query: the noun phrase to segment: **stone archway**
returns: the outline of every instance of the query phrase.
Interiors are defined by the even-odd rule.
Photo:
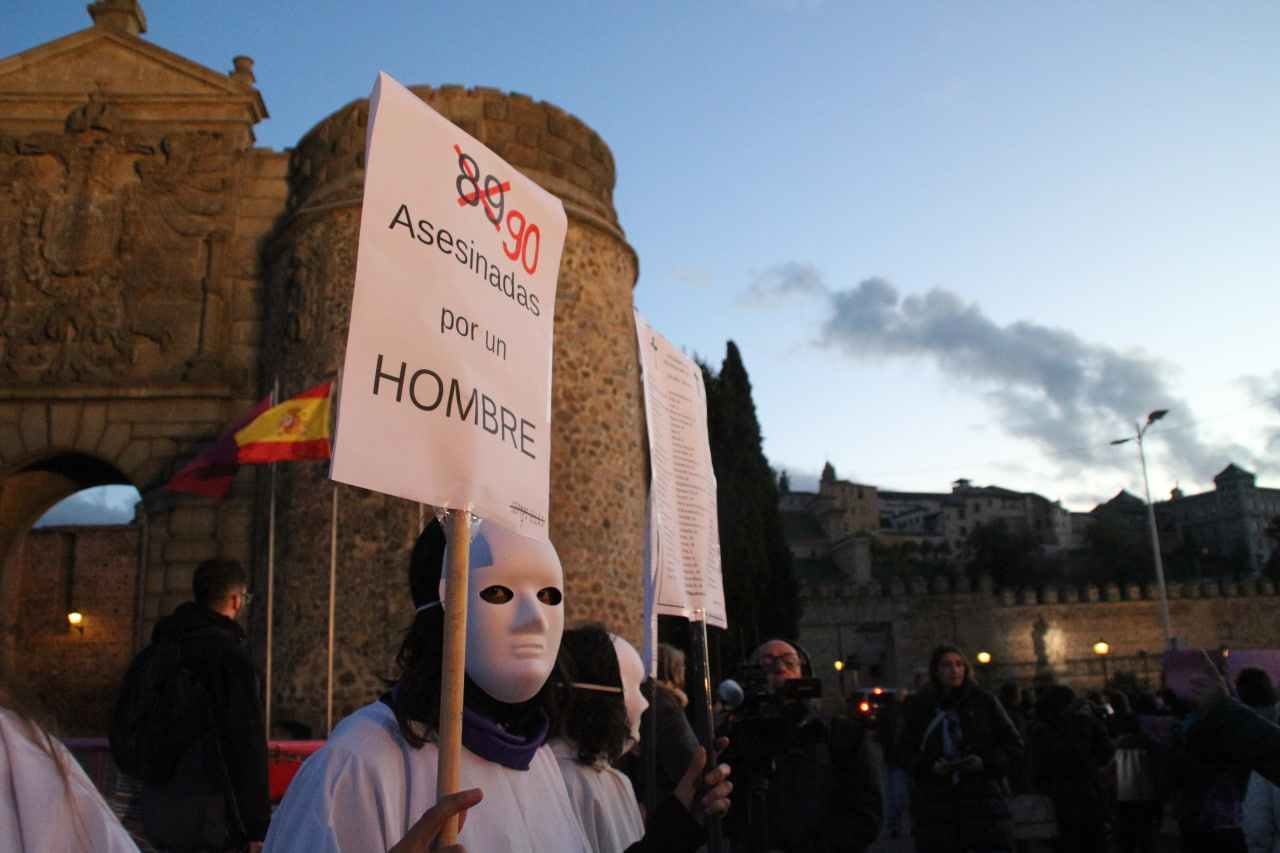
[[[135,645],[141,530],[140,526],[31,530],[32,524],[60,499],[92,486],[130,483],[121,471],[99,457],[77,452],[44,454],[0,480],[0,667],[12,681],[34,695],[67,733],[88,734],[100,733],[111,700]],[[90,614],[77,630],[66,621],[66,614],[73,608]]]
[[[50,508],[65,497],[90,486],[125,482],[119,472],[96,458],[79,454],[39,458],[0,481],[0,670],[15,672],[17,625],[24,611],[21,595],[20,560],[22,549],[32,525]]]

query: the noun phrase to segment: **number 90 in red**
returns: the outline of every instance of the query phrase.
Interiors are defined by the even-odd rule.
[[[512,245],[508,247],[506,240],[503,241],[503,249],[506,255],[513,260],[519,260],[526,272],[532,275],[536,270],[540,248],[540,231],[536,225],[526,222],[525,217],[519,211],[511,210],[506,219],[507,229],[513,239]],[[532,258],[528,257],[532,243]],[[519,225],[514,224],[518,219]]]

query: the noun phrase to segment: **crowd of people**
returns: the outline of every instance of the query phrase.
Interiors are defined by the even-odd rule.
[[[1151,853],[1164,826],[1175,827],[1179,853],[1258,853],[1280,851],[1280,738],[1280,697],[1267,672],[1254,666],[1242,669],[1233,690],[1207,657],[1191,694],[1179,697],[1171,689],[1130,694],[1116,690],[1079,696],[1068,685],[1050,684],[1030,694],[1010,682],[993,694],[977,686],[967,659],[956,646],[939,646],[930,660],[926,687],[882,711],[876,735],[883,747],[887,779],[899,774],[907,779],[911,831],[916,851],[1026,851],[1039,844],[1061,853]],[[1028,837],[1020,833],[1016,805],[1024,796],[1050,801],[1048,831]],[[891,797],[887,824],[893,836],[903,830],[900,808]]]
[[[157,671],[166,648],[191,680],[201,724],[162,772],[155,770],[158,744],[112,731],[113,755],[142,769],[135,800],[121,822],[29,704],[0,674],[0,777],[12,792],[0,806],[0,848],[18,851],[259,851],[270,853],[410,853],[435,849],[441,831],[462,850],[694,853],[703,847],[740,853],[860,853],[882,834],[909,835],[919,853],[1029,850],[1015,805],[1027,797],[1052,803],[1046,838],[1059,853],[1150,852],[1165,816],[1175,819],[1184,853],[1280,852],[1280,696],[1266,671],[1246,667],[1232,689],[1207,658],[1190,696],[1112,693],[1083,696],[1058,683],[1028,694],[1012,683],[993,693],[978,685],[962,649],[944,644],[933,650],[922,689],[898,692],[877,721],[878,759],[870,734],[848,716],[819,713],[811,660],[795,640],[773,639],[760,644],[742,665],[753,686],[720,709],[710,755],[690,726],[681,652],[663,643],[654,679],[631,644],[598,622],[565,629],[561,566],[553,546],[486,524],[471,541],[459,792],[438,792],[440,707],[444,670],[446,536],[435,521],[421,533],[410,556],[409,585],[416,609],[384,696],[347,717],[300,770],[273,814],[268,803],[262,700],[240,622],[250,599],[246,571],[231,560],[210,560],[193,577],[193,599],[162,620],[129,674]]]

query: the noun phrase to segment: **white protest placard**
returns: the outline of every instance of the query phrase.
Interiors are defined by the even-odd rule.
[[[649,620],[658,614],[693,618],[701,610],[702,622],[722,628],[727,628],[719,547],[716,484],[708,440],[706,395],[700,366],[675,348],[636,312],[636,324],[641,358],[652,475],[649,512],[650,534],[646,599]]]
[[[535,538],[547,539],[550,449],[550,399],[554,301],[567,220],[561,203],[383,72],[371,93],[361,230],[331,474],[334,480],[440,507],[465,510]]]

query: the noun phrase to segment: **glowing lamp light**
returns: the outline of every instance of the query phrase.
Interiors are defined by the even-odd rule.
[[[859,704],[859,708],[860,712],[865,713],[869,713],[871,707],[869,702],[864,701]]]
[[[836,660],[834,663],[834,667],[837,672],[842,671],[844,667],[844,660]]]
[[[880,687],[876,687],[873,689],[873,693],[878,696],[882,694],[884,690]]]
[[[1101,655],[1105,655],[1109,653],[1109,644],[1106,642],[1101,640],[1094,644],[1093,649],[1096,654]]]
[[[978,663],[982,664],[986,664],[990,663],[991,659],[991,653],[984,651],[982,651],[977,654],[977,659]]]
[[[67,619],[71,627],[72,627],[83,633],[83,615],[77,610],[72,610],[67,615]]]

